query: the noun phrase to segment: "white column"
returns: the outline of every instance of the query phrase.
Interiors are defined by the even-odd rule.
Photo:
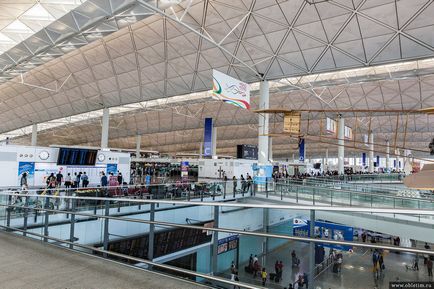
[[[31,146],[37,146],[37,124],[33,124],[32,127],[31,142]]]
[[[372,173],[373,171],[374,173],[374,136],[372,130],[369,134],[369,144],[368,165],[369,163],[368,172]]]
[[[136,139],[136,158],[140,158],[141,142],[141,135],[137,134]]]
[[[202,158],[203,156],[203,142],[200,143],[199,152],[199,158]]]
[[[269,156],[268,157],[269,149],[269,139],[268,135],[269,129],[269,116],[266,112],[262,114],[259,114],[259,125],[258,129],[259,133],[258,140],[258,163],[262,165],[268,164]],[[259,105],[259,109],[269,109],[269,86],[268,81],[262,81],[260,84],[260,92]]]
[[[101,148],[108,148],[109,129],[109,108],[105,108],[103,109],[102,124],[101,143]]]
[[[218,158],[217,155],[217,127],[213,127],[212,132],[212,157],[213,159],[217,159]]]
[[[389,140],[386,140],[386,170],[389,170],[390,168],[390,144]]]
[[[329,156],[328,147],[326,150],[325,156],[325,160],[324,171],[327,171],[329,167]]]
[[[344,144],[345,146],[344,138],[345,138],[344,134],[345,128],[344,130],[345,124],[344,119],[340,114],[338,117],[338,174],[344,174]]]

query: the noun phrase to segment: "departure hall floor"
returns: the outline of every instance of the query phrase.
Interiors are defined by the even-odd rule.
[[[99,258],[89,256],[67,250],[16,235],[0,232],[0,288],[16,289],[39,288],[47,289],[54,288],[70,289],[75,288],[114,288],[124,289],[131,288],[151,289],[164,288],[178,289],[193,288],[206,288],[199,284],[195,284],[168,276],[132,268]]]
[[[325,271],[319,275],[315,281],[315,289],[372,289],[376,288],[381,289],[389,289],[389,281],[396,281],[398,277],[400,281],[433,281],[428,278],[427,270],[423,263],[423,258],[419,257],[419,271],[406,270],[405,265],[412,262],[414,255],[403,253],[399,254],[386,252],[384,259],[386,269],[384,270],[382,275],[376,280],[372,271],[372,251],[369,249],[357,249],[352,253],[344,253],[342,269],[341,273],[333,273],[331,266]],[[291,244],[280,247],[267,255],[265,264],[268,273],[274,273],[274,265],[276,261],[282,260],[284,265],[282,277],[284,279],[278,283],[267,280],[266,288],[277,288],[281,289],[288,286],[290,281],[294,282],[297,275],[308,271],[309,265],[309,247],[308,243],[294,242],[289,243]],[[251,274],[244,273],[244,268],[245,264],[240,264],[239,277],[240,281],[253,284],[260,285],[260,278],[253,279]],[[301,261],[300,268],[291,267],[291,251],[295,250],[297,255]],[[309,288],[313,288],[311,284],[309,282]],[[258,259],[262,265],[262,260]],[[309,275],[309,280],[311,283],[311,278]]]

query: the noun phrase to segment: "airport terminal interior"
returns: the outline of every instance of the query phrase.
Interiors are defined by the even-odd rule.
[[[0,288],[93,288],[112,289],[147,288],[349,289],[434,288],[433,271],[434,249],[434,0],[0,0]]]

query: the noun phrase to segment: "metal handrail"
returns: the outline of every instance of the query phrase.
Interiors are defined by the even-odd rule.
[[[426,215],[434,216],[434,210],[414,209],[388,208],[375,208],[359,207],[353,206],[349,207],[305,205],[261,204],[233,203],[224,202],[188,201],[172,200],[144,199],[109,198],[107,197],[92,197],[70,196],[39,195],[38,195],[22,194],[21,197],[30,196],[28,197],[47,198],[92,200],[128,202],[139,203],[170,204],[207,206],[218,207],[231,207],[254,208],[286,209],[299,210],[331,211],[338,212],[386,213],[393,214]],[[0,192],[0,195],[13,196],[17,196],[16,194]],[[0,204],[0,206],[8,206],[6,205]],[[24,208],[23,206],[19,206],[20,208]],[[35,208],[29,207],[31,209]]]
[[[259,237],[266,238],[276,238],[286,240],[301,241],[313,243],[371,248],[377,248],[395,251],[434,255],[434,250],[399,247],[390,245],[363,243],[351,241],[320,239],[311,237],[304,237],[249,231],[219,227],[206,227],[197,225],[183,224],[152,220],[135,219],[135,218],[93,214],[88,212],[69,210],[63,210],[44,208],[34,208],[27,206],[21,208],[46,212],[47,217],[49,212],[56,213],[76,215],[108,220],[113,220],[146,224],[162,227],[167,227],[184,228],[198,230],[205,230],[213,232],[220,232]],[[387,209],[377,208],[379,209],[351,207],[332,207],[310,206],[290,205],[256,204],[213,202],[196,202],[156,200],[128,199],[129,202],[145,204],[175,204],[220,207],[264,208],[275,209],[289,209],[319,211],[332,211],[345,212],[349,211],[389,213],[417,214],[434,215],[434,211],[428,210]],[[141,262],[154,266],[168,269],[178,272],[200,277],[207,279],[232,285],[255,289],[263,287],[258,287],[244,283],[232,281],[218,277],[208,275],[157,263],[152,261],[105,250],[82,244],[49,236],[48,229],[43,234],[39,234],[29,231],[13,227],[0,225],[0,227],[30,235],[41,237],[45,240],[54,240],[58,242],[87,249],[109,255],[123,258],[137,262]],[[32,197],[61,199],[81,200],[81,199],[105,201],[106,206],[111,201],[126,201],[122,198],[59,196],[21,195],[26,198]],[[4,204],[0,203],[0,206],[11,208],[18,207],[14,205]],[[48,218],[45,226],[47,226]]]
[[[336,189],[333,190],[344,193],[360,195],[380,197],[384,197],[394,199],[401,200],[420,201],[428,203],[433,203],[433,200],[429,200],[420,198],[415,198],[400,196],[391,196],[384,194],[372,193],[355,191]],[[278,183],[275,185],[286,186],[294,186],[301,187],[306,189],[311,187],[318,188],[310,185],[290,184],[286,184]]]

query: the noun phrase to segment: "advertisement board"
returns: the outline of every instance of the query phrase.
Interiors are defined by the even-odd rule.
[[[238,248],[239,239],[239,235],[234,235],[221,239],[218,240],[218,254],[221,254],[229,251],[234,250]]]
[[[23,174],[23,173],[27,173],[27,182],[28,186],[30,186],[34,185],[35,164],[34,162],[33,162],[19,162],[18,169],[18,184],[16,185],[20,185],[20,181]]]
[[[283,132],[291,134],[299,135],[300,133],[301,113],[299,112],[292,112],[290,113],[285,113],[284,115]]]
[[[107,164],[106,170],[106,174],[109,175],[111,173],[113,173],[113,175],[117,175],[117,164]]]
[[[257,165],[255,163],[252,167],[254,174],[253,180],[255,184],[265,184],[267,179],[268,179],[272,178],[273,170],[273,166],[271,165]]]
[[[213,70],[213,83],[212,98],[217,99],[244,109],[250,109],[250,88],[249,84],[243,82],[225,74],[216,70]]]
[[[325,239],[329,240],[344,241],[353,241],[353,233],[354,229],[351,227],[339,224],[319,221],[315,221],[315,238]],[[310,222],[311,221],[299,218],[293,218],[293,235],[301,237],[310,237]],[[339,250],[343,250],[347,251],[353,248],[350,246],[327,244],[321,244],[321,246],[327,247]]]

